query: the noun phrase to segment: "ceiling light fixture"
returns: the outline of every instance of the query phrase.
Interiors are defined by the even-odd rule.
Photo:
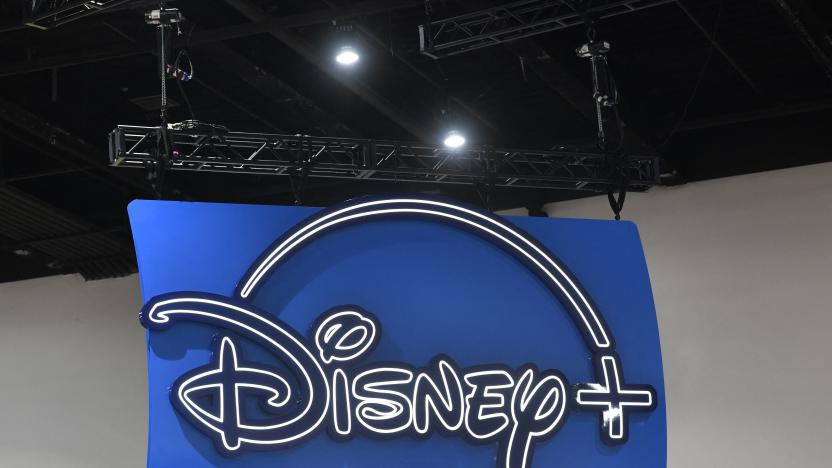
[[[444,145],[449,148],[454,149],[459,148],[465,144],[466,140],[463,134],[455,130],[449,132],[446,136],[444,140]]]
[[[360,60],[360,56],[355,49],[351,46],[346,45],[340,48],[335,58],[336,62],[342,65],[349,66],[354,64]]]

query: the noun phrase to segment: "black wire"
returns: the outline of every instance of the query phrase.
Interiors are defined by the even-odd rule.
[[[188,110],[190,116],[192,120],[198,120],[195,114],[190,101],[185,91],[181,80],[176,80],[178,89],[182,98],[185,103]]]
[[[616,152],[624,148],[625,142],[624,124],[619,112],[620,100],[620,93],[610,65],[607,59],[604,59],[605,71],[607,78],[607,82],[610,88],[612,94],[611,99],[613,103],[611,107],[615,120],[618,132],[618,145],[610,151]]]
[[[172,65],[172,73],[174,73],[176,77],[184,81],[187,81],[195,77],[195,72],[194,65],[188,53],[187,49],[181,49],[178,53]],[[182,60],[183,58],[187,60],[188,67],[187,71],[182,69]]]
[[[185,43],[185,47],[186,51],[190,46],[190,42],[192,37],[192,34],[196,26],[196,23],[192,23],[190,28],[187,34],[186,35]]]
[[[178,53],[172,65],[172,70],[176,75],[176,82],[180,95],[185,103],[192,120],[197,120],[196,116],[190,101],[185,91],[182,83],[186,73],[188,77],[188,80],[192,80],[195,75],[193,63],[186,49],[182,49]],[[183,58],[187,59],[188,65],[188,70],[186,71],[181,69]]]

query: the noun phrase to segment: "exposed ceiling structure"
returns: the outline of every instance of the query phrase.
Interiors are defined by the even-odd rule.
[[[662,183],[674,184],[832,160],[827,134],[832,125],[832,3],[821,0],[615,0],[493,2],[486,0],[293,0],[168,0],[186,16],[173,47],[187,50],[195,70],[192,81],[168,81],[170,122],[195,118],[233,131],[413,142],[437,146],[451,126],[464,131],[469,144],[551,151],[567,146],[593,149],[596,134],[589,62],[574,53],[588,38],[580,11],[597,11],[596,36],[613,44],[608,59],[621,96],[620,112],[629,153],[661,158]],[[122,275],[136,270],[125,207],[131,199],[156,197],[146,171],[109,167],[107,136],[117,125],[159,126],[160,97],[154,28],[144,23],[144,11],[158,7],[158,1],[129,0],[75,1],[64,0],[14,1],[0,2],[0,206],[0,282],[77,271],[89,279]],[[298,193],[291,177],[171,172],[164,179],[164,198],[181,200],[292,204]],[[436,185],[404,181],[318,178],[305,181],[302,201],[308,205],[326,205],[358,195],[390,191],[433,191],[481,204],[485,199],[476,184]],[[546,190],[504,184],[487,197],[488,208],[528,207],[589,194],[565,188]],[[341,67],[332,59],[339,45],[338,26],[349,25],[361,60],[353,67]],[[421,41],[419,25],[436,24]],[[431,40],[446,40],[447,47],[431,47]],[[469,17],[475,12],[488,12],[485,20]]]

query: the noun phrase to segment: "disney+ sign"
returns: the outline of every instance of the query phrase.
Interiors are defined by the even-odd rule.
[[[178,416],[210,440],[216,452],[232,460],[242,454],[267,451],[278,461],[281,450],[293,450],[324,432],[333,443],[348,444],[359,438],[426,440],[439,436],[457,438],[475,446],[490,445],[496,448],[496,467],[531,467],[537,446],[564,430],[571,413],[596,416],[599,438],[611,455],[630,438],[630,420],[637,416],[646,417],[657,408],[659,397],[654,383],[627,380],[611,329],[595,302],[573,273],[545,245],[498,216],[442,199],[410,196],[356,200],[318,213],[298,223],[270,245],[249,268],[231,295],[188,291],[166,292],[148,299],[139,318],[152,335],[161,337],[181,324],[199,324],[216,331],[206,345],[211,357],[168,382],[169,403]],[[402,219],[435,223],[478,236],[490,246],[510,255],[560,304],[587,350],[590,379],[571,381],[563,370],[539,367],[534,356],[518,365],[504,362],[473,362],[466,352],[463,365],[446,349],[434,349],[426,362],[391,360],[380,344],[385,341],[385,318],[393,319],[386,310],[370,311],[367,304],[338,304],[318,314],[304,330],[278,318],[280,311],[268,310],[269,301],[256,300],[259,295],[268,296],[269,281],[281,278],[276,272],[317,242],[333,242],[340,229],[354,229],[373,223]],[[243,346],[248,346],[255,355],[268,358],[250,357]]]

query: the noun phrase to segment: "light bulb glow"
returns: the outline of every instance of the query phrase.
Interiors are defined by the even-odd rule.
[[[348,46],[343,46],[339,51],[335,58],[338,63],[344,65],[351,65],[359,61],[360,56],[352,47]]]
[[[448,133],[448,134],[444,140],[444,146],[454,149],[458,148],[464,145],[466,141],[465,137],[460,133],[456,131],[453,131]]]

